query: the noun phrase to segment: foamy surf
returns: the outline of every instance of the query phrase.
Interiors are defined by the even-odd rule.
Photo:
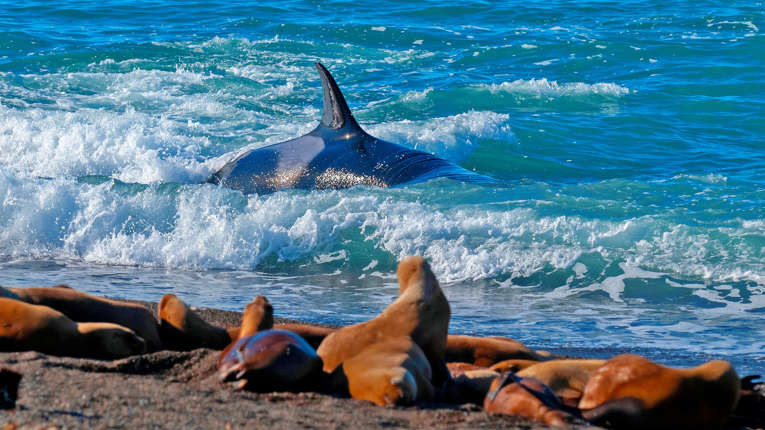
[[[340,324],[364,320],[388,304],[397,291],[393,277],[397,260],[411,253],[427,256],[453,304],[453,331],[514,336],[531,344],[571,352],[629,350],[687,365],[702,359],[729,358],[740,368],[759,371],[763,333],[759,326],[765,298],[762,129],[761,63],[750,54],[764,49],[757,6],[735,5],[720,9],[650,2],[625,10],[617,4],[556,6],[556,14],[542,3],[519,8],[498,3],[425,7],[409,4],[370,5],[362,2],[347,11],[348,22],[339,22],[321,10],[305,21],[305,4],[163,4],[168,13],[130,17],[135,5],[118,1],[110,6],[20,6],[7,9],[14,27],[0,37],[0,284],[46,285],[67,281],[94,293],[153,300],[169,291],[189,298],[192,304],[239,309],[255,294],[266,294],[282,315]],[[318,124],[321,92],[313,61],[328,65],[362,126],[376,136],[433,153],[474,171],[499,178],[501,186],[474,186],[443,180],[386,190],[365,187],[323,192],[287,191],[266,195],[247,195],[201,183],[235,153],[301,136]]]

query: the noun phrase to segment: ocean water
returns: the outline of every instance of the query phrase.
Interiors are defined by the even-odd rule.
[[[510,2],[236,1],[1,1],[0,6],[0,284],[21,286],[63,283],[98,294],[155,301],[170,291],[194,305],[238,310],[260,293],[270,299],[278,316],[340,324],[354,323],[374,316],[396,297],[395,268],[399,259],[418,253],[429,260],[452,305],[451,332],[511,336],[541,349],[603,357],[630,350],[672,365],[690,365],[714,358],[730,359],[741,374],[763,371],[765,356],[765,5],[761,2],[666,2],[654,1]],[[236,151],[283,141],[311,130],[320,118],[321,92],[313,61],[322,61],[333,73],[361,125],[375,136],[437,154],[466,168],[500,179],[500,185],[465,184],[444,179],[389,189],[366,187],[324,191],[287,190],[267,195],[248,195],[202,182]]]

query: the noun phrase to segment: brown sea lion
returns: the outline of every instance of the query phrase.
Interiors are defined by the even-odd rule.
[[[209,324],[193,311],[182,301],[172,294],[167,294],[162,297],[158,307],[160,322],[159,330],[162,342],[165,348],[175,350],[189,350],[197,348],[207,348],[221,350],[231,343],[232,337],[226,329]]]
[[[648,428],[657,429],[696,428],[720,428],[735,408],[739,397],[740,381],[730,363],[723,361],[712,361],[690,369],[678,369],[666,367],[636,355],[625,354],[613,358],[593,372],[585,388],[579,407],[588,421],[596,424],[628,429]]]
[[[156,318],[149,309],[137,304],[104,298],[88,294],[62,285],[52,287],[2,288],[6,293],[0,291],[0,295],[18,299],[30,304],[47,306],[61,312],[73,321],[82,322],[107,322],[117,324],[132,330],[139,336],[145,340],[149,351],[155,351],[160,349],[161,345]]]
[[[29,304],[15,299],[0,298],[0,351],[22,351],[33,350],[48,354],[81,357],[115,359],[146,352],[146,342],[129,329],[113,323],[76,323],[61,313],[49,307]]]
[[[569,412],[567,407],[563,404],[547,386],[540,381],[533,378],[522,378],[515,375],[511,372],[507,372],[493,381],[484,402],[484,409],[489,412],[500,413],[528,417],[552,426],[565,426],[577,421],[576,417]]]
[[[568,359],[566,360],[554,360],[538,363],[516,372],[517,376],[527,378],[534,378],[540,381],[546,385],[566,404],[570,406],[576,407],[581,399],[584,389],[591,375],[594,371],[605,363],[605,360],[589,359]]]
[[[459,335],[449,335],[447,339],[446,350],[446,362],[465,362],[485,367],[491,366],[501,361],[511,359],[520,359],[542,361],[546,358],[517,341],[508,338],[498,337],[478,337]]]
[[[406,336],[401,336],[384,340],[369,346],[353,357],[346,360],[341,365],[347,379],[349,392],[353,398],[371,401],[381,406],[404,405],[409,405],[421,400],[429,400],[433,395],[433,388],[430,381],[432,376],[430,364],[422,351],[412,339]]]
[[[450,315],[450,307],[428,263],[421,257],[408,257],[400,263],[397,272],[400,289],[399,297],[378,316],[371,320],[358,324],[342,328],[328,335],[318,348],[318,353],[324,361],[324,371],[331,372],[346,360],[356,355],[369,346],[394,337],[410,336],[426,355],[433,371],[433,386],[438,387],[450,377],[444,362],[444,355]]]
[[[311,346],[297,334],[282,330],[265,330],[253,335],[243,336],[222,354],[219,360],[218,376],[221,381],[236,381],[236,388],[262,392],[279,391],[299,391],[314,387],[317,379],[321,375],[322,361]]]

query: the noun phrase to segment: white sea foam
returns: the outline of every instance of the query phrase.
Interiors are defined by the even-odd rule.
[[[558,97],[571,96],[594,95],[616,97],[620,97],[629,93],[629,89],[620,85],[613,83],[602,83],[588,84],[579,82],[559,84],[557,81],[549,81],[545,78],[539,79],[519,80],[497,84],[493,84],[482,86],[489,89],[492,93],[503,92],[533,96],[538,97]]]
[[[424,90],[418,91],[411,91],[406,93],[402,98],[403,101],[408,102],[416,102],[421,101],[426,99],[428,95],[433,91],[433,87],[429,87]]]
[[[0,105],[0,163],[5,170],[21,176],[46,177],[94,175],[110,176],[128,182],[148,183],[162,181],[197,182],[209,174],[204,162],[198,161],[200,151],[210,144],[207,138],[189,136],[179,131],[178,124],[164,117],[155,117],[129,110],[123,113],[117,113],[92,109],[81,109],[75,112],[48,111],[39,109],[19,110],[6,108]]]
[[[471,111],[466,113],[420,121],[405,120],[394,122],[370,125],[367,128],[371,134],[383,139],[403,144],[425,151],[433,153],[447,159],[458,162],[464,160],[475,148],[479,139],[486,138],[498,138],[506,140],[513,135],[508,122],[510,116],[493,112]]]
[[[499,276],[528,277],[545,270],[571,270],[568,284],[585,282],[585,288],[556,291],[568,295],[584,291],[604,290],[616,303],[622,300],[625,278],[657,279],[670,272],[682,277],[700,276],[711,282],[753,282],[764,286],[763,269],[755,264],[757,251],[740,246],[735,259],[726,259],[717,237],[690,233],[688,227],[674,226],[667,231],[651,217],[622,221],[592,221],[569,216],[557,217],[541,216],[531,209],[494,210],[486,209],[437,209],[426,203],[404,201],[383,190],[354,190],[331,192],[284,192],[263,196],[243,196],[237,192],[208,185],[186,185],[175,191],[152,187],[141,191],[121,192],[110,181],[99,185],[81,184],[70,178],[28,180],[5,172],[0,177],[0,254],[20,257],[34,256],[76,259],[94,263],[201,269],[256,269],[265,261],[302,261],[306,264],[325,264],[360,257],[356,254],[347,254],[347,235],[355,231],[359,241],[355,246],[384,251],[399,259],[409,255],[425,255],[444,282],[489,279]],[[596,280],[600,270],[583,264],[582,255],[594,252],[607,261],[620,261],[621,273]],[[737,268],[739,258],[750,263],[747,270]],[[709,258],[710,251],[723,256],[722,262]]]

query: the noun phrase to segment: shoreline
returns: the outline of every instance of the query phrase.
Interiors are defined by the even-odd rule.
[[[216,374],[219,350],[197,349],[188,352],[162,351],[114,360],[99,360],[52,356],[32,351],[7,353],[0,353],[0,365],[23,374],[15,411],[0,411],[0,424],[9,429],[63,428],[143,428],[148,427],[168,429],[269,427],[297,429],[376,428],[458,428],[542,429],[548,426],[526,418],[488,413],[473,404],[457,405],[426,403],[408,407],[381,407],[368,402],[316,393],[259,393],[236,391],[229,385],[218,382]],[[197,313],[210,323],[221,326],[238,325],[242,313],[208,308],[194,308]],[[137,303],[156,309],[156,303],[128,300]],[[282,318],[275,318],[275,323],[298,322]]]
[[[234,390],[231,385],[220,383],[216,376],[219,351],[208,349],[197,349],[184,352],[166,350],[114,360],[84,359],[46,355],[35,351],[0,353],[0,365],[23,374],[15,410],[0,411],[0,429],[76,428],[157,428],[166,429],[213,428],[230,429],[235,428],[338,429],[344,428],[405,429],[431,428],[468,429],[476,428],[517,429],[546,429],[548,425],[522,417],[489,413],[474,404],[421,403],[407,407],[380,407],[369,402],[311,392],[295,393],[282,392],[258,393]],[[224,327],[239,325],[242,313],[234,311],[192,307],[208,323]],[[157,303],[120,299],[146,306],[156,314]],[[587,357],[598,354],[595,350],[579,349],[576,355]],[[275,317],[274,323],[292,323],[304,321]],[[568,425],[570,429],[599,428],[585,425]],[[725,429],[737,429],[746,427],[729,426]]]

